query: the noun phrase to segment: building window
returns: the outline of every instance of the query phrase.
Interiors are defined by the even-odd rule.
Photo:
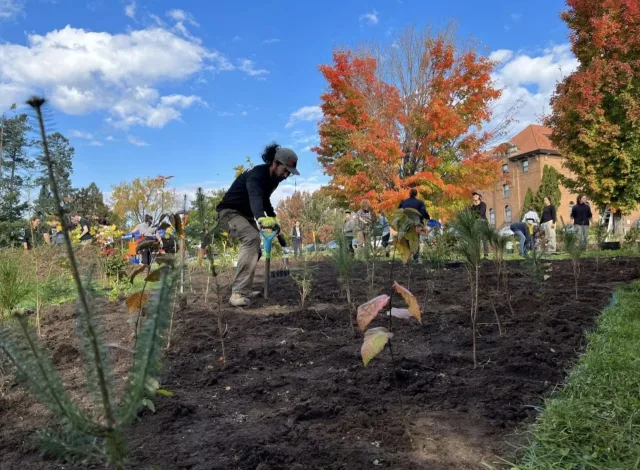
[[[506,163],[502,165],[502,171],[504,174],[509,173],[508,164],[506,164]]]
[[[495,226],[496,222],[495,217],[495,212],[493,208],[490,208],[489,210],[489,214],[490,224]]]
[[[528,160],[524,160],[522,163],[522,171],[523,173],[527,173],[529,169],[529,162]]]
[[[510,187],[508,184],[504,184],[506,185],[503,185],[503,192],[504,198],[509,198],[510,196]]]
[[[507,223],[511,223],[512,219],[511,209],[509,205],[506,205],[505,208],[505,222]]]

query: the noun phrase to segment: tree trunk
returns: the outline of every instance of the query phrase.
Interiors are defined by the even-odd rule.
[[[623,231],[623,214],[619,211],[612,212],[612,218],[613,222],[612,226],[614,235],[615,234],[621,234]]]

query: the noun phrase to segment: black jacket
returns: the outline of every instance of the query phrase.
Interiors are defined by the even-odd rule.
[[[571,218],[574,219],[574,224],[582,226],[588,226],[592,217],[591,207],[587,204],[577,204],[573,206],[571,213]]]
[[[541,224],[551,221],[555,222],[556,224],[556,210],[555,206],[551,204],[552,205],[546,206],[544,207],[542,213]]]
[[[481,201],[478,205],[471,205],[470,210],[476,214],[481,220],[487,220],[486,211],[487,207],[485,203]]]
[[[297,235],[296,231],[296,227],[293,227],[291,231],[291,236],[294,242],[301,242],[302,238],[302,230],[300,227],[299,231],[300,229],[299,238]]]
[[[426,220],[430,220],[430,217],[426,209],[425,203],[415,197],[410,197],[404,200],[400,203],[399,208],[403,209],[407,208],[411,208],[416,210],[420,213],[421,217],[421,222],[424,222]]]
[[[218,212],[227,209],[235,210],[250,218],[275,217],[275,212],[270,201],[270,197],[277,187],[279,183],[269,176],[269,164],[256,165],[254,168],[241,174],[233,183],[216,208]]]

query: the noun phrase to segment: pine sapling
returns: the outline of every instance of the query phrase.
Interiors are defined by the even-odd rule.
[[[304,311],[305,303],[311,292],[314,272],[313,267],[305,260],[298,266],[301,266],[300,270],[291,276],[298,287],[300,295],[300,309]]]
[[[332,255],[332,260],[338,272],[339,277],[338,280],[346,296],[348,308],[349,325],[353,335],[355,332],[352,317],[352,307],[353,305],[351,291],[351,286],[353,274],[353,270],[355,265],[355,259],[348,249],[344,236],[341,236],[338,248]]]

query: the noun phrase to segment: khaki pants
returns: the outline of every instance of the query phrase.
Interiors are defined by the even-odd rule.
[[[239,241],[241,245],[236,273],[232,285],[232,294],[237,294],[245,296],[251,294],[256,267],[261,254],[261,248],[260,235],[256,224],[254,220],[248,218],[240,212],[229,209],[224,209],[218,213],[220,226],[228,231],[230,237]]]
[[[545,236],[547,244],[547,253],[555,253],[557,248],[556,247],[556,230],[554,227],[554,221],[548,221],[542,224],[544,230]]]

